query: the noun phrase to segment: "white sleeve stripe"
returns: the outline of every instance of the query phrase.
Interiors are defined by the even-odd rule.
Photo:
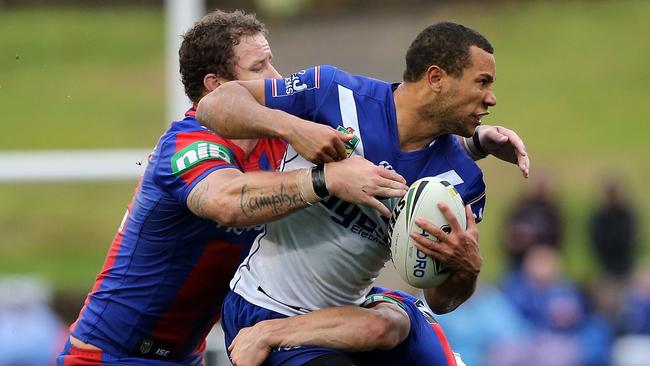
[[[455,186],[464,183],[464,181],[458,174],[455,170],[450,170],[435,176],[441,179],[446,181]]]
[[[338,84],[338,93],[341,115],[341,119],[344,127],[352,127],[359,138],[359,142],[355,149],[356,153],[361,156],[364,156],[363,145],[360,132],[356,106],[353,91]]]
[[[485,195],[485,191],[480,194],[480,195],[469,202],[466,204],[471,205],[477,202],[482,199]]]

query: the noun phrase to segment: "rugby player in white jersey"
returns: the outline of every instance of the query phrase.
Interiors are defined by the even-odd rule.
[[[372,282],[389,256],[386,240],[386,225],[377,211],[364,205],[355,205],[330,197],[325,180],[327,167],[313,167],[295,152],[300,152],[312,160],[337,160],[337,148],[326,149],[321,157],[305,154],[302,145],[329,133],[336,128],[355,133],[355,138],[345,142],[348,155],[359,155],[379,165],[394,169],[410,182],[427,175],[441,175],[454,184],[467,204],[468,228],[447,234],[424,220],[417,221],[420,227],[443,241],[447,245],[435,247],[429,239],[417,237],[420,250],[446,263],[454,272],[442,286],[425,290],[425,298],[434,311],[441,313],[453,310],[472,294],[482,262],[478,248],[478,232],[473,224],[473,216],[481,220],[485,196],[481,172],[467,156],[452,133],[468,138],[472,137],[481,119],[496,102],[492,87],[496,75],[492,48],[488,41],[475,31],[454,23],[439,23],[424,30],[413,43],[407,54],[407,67],[402,84],[393,84],[351,75],[332,67],[317,67],[302,71],[284,79],[226,84],[202,100],[197,113],[198,119],[227,138],[246,138],[264,136],[282,137],[291,144],[284,161],[283,170],[304,169],[311,176],[316,197],[311,200],[314,205],[279,221],[267,225],[231,283],[234,293],[229,294],[224,307],[224,325],[227,339],[232,340],[239,330],[263,320],[303,314],[326,307],[380,302],[393,302],[417,310],[417,305],[412,300],[381,289],[371,289]],[[409,357],[426,362],[426,357],[436,357],[426,348],[430,345],[415,338],[417,311],[410,315],[411,326],[406,338],[388,353],[354,359],[356,363],[365,363],[370,359],[389,364]],[[302,364],[334,351],[324,347],[300,347],[273,350],[266,361],[270,364]],[[522,169],[527,174],[527,158],[523,149],[510,149],[515,151]],[[320,122],[326,125],[317,127],[295,116]],[[294,114],[264,108],[262,104]],[[451,362],[448,352],[441,355]]]

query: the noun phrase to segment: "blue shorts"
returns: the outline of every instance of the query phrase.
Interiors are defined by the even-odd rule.
[[[71,345],[69,338],[63,350],[56,359],[56,366],[121,366],[125,365],[134,366],[177,366],[186,365],[198,366],[203,365],[202,358],[198,354],[194,362],[189,363],[185,362],[181,363],[132,357],[118,357],[99,350],[91,350],[81,349]]]
[[[222,312],[221,325],[224,331],[226,350],[241,328],[252,326],[261,321],[271,319],[286,318],[287,316],[252,304],[239,295],[231,290],[226,297],[222,306]],[[333,353],[345,353],[343,352],[324,347],[306,346],[286,348],[277,348],[272,351],[263,365],[302,365],[307,362],[320,356]]]
[[[382,288],[374,287],[368,295],[381,294],[401,304],[408,315],[411,323],[411,328],[407,339],[391,350],[382,350],[348,354],[357,365],[417,365],[456,366],[455,359],[448,342],[440,325],[428,314],[423,313],[424,305],[420,300],[400,291],[392,291]],[[251,326],[263,320],[283,318],[287,316],[252,304],[237,294],[231,291],[226,297],[224,303],[221,323],[225,334],[226,347],[230,344],[240,329]],[[272,351],[264,364],[270,366],[283,365],[298,366],[325,354],[345,352],[323,347],[306,346],[287,348],[279,348]],[[367,307],[372,307],[382,300],[371,303]]]

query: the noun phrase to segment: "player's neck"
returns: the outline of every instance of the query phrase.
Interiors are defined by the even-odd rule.
[[[400,150],[405,152],[416,151],[427,147],[438,136],[443,133],[436,128],[434,123],[428,119],[423,111],[427,104],[427,94],[420,88],[415,87],[414,83],[405,83],[399,85],[393,94],[396,111]]]

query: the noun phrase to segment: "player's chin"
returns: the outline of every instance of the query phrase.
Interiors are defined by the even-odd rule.
[[[456,134],[460,136],[468,138],[473,136],[477,126],[473,124],[467,124],[463,126],[465,128],[460,129]]]
[[[467,125],[467,131],[469,135],[469,136],[466,137],[471,137],[475,132],[478,127],[482,124],[480,119],[472,119]]]

